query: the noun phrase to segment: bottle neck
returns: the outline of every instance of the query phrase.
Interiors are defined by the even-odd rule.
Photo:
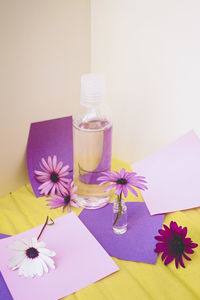
[[[79,124],[89,122],[100,121],[102,122],[101,126],[106,126],[107,128],[108,124],[110,124],[109,127],[112,123],[111,113],[109,108],[104,102],[102,103],[98,103],[88,104],[86,105],[82,103],[81,104],[79,108],[79,110],[77,110],[73,116],[73,124],[77,126],[79,126]]]

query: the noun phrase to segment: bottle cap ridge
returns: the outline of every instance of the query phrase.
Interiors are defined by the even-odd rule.
[[[82,75],[81,80],[81,95],[80,100],[81,104],[98,104],[104,101],[105,99],[105,79],[103,74],[99,74],[89,73],[90,74],[86,74]]]

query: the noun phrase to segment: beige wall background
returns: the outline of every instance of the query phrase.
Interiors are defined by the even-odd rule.
[[[71,115],[74,111],[79,101],[80,75],[90,71],[90,0],[0,0],[0,123],[0,137],[1,141],[0,162],[0,196],[22,185],[28,181],[25,162],[25,153],[30,123],[53,118]]]
[[[0,196],[13,190],[28,181],[25,164],[25,151],[30,123],[42,120],[71,115],[75,110],[79,102],[80,75],[89,72],[100,72],[105,74],[107,81],[107,99],[113,113],[114,130],[113,141],[113,156],[122,160],[133,162],[143,158],[189,130],[193,128],[200,134],[200,123],[199,119],[200,97],[199,81],[200,75],[200,2],[196,0],[150,0],[20,0],[0,0],[0,127],[1,147],[0,164],[1,168],[0,177]]]
[[[196,0],[141,0],[93,0],[91,8],[92,47],[91,56],[92,72],[105,72],[108,86],[108,99],[113,113],[114,125],[113,156],[131,162],[141,159],[162,147],[194,127],[200,135],[200,89],[199,85],[200,77],[200,2]]]

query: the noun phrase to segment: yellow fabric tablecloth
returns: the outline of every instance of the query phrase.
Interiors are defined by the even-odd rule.
[[[171,220],[177,221],[179,225],[188,226],[188,235],[195,242],[199,244],[199,247],[195,249],[195,253],[191,256],[192,262],[185,262],[186,268],[182,268],[176,269],[174,263],[164,266],[159,254],[156,265],[121,260],[113,258],[121,270],[63,299],[74,300],[100,300],[104,299],[113,300],[126,300],[133,299],[146,300],[144,299],[167,300],[176,299],[187,300],[200,299],[200,208],[166,214],[164,223],[168,225]],[[63,215],[62,208],[51,210],[46,205],[45,197],[37,198],[34,195],[30,184],[27,184],[16,191],[0,198],[0,233],[14,235],[40,225],[44,223],[47,215],[54,219]],[[129,170],[131,170],[129,165],[113,159],[112,169],[118,170],[123,167]],[[143,201],[141,194],[138,198],[134,197],[130,193],[126,201]],[[80,207],[71,209],[78,215],[81,211]]]

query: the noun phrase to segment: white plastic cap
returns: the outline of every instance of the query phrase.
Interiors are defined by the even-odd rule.
[[[105,99],[105,79],[103,74],[98,74],[88,73],[90,74],[86,74],[82,75],[81,80],[81,92],[80,103],[83,105],[98,104],[104,101]]]

